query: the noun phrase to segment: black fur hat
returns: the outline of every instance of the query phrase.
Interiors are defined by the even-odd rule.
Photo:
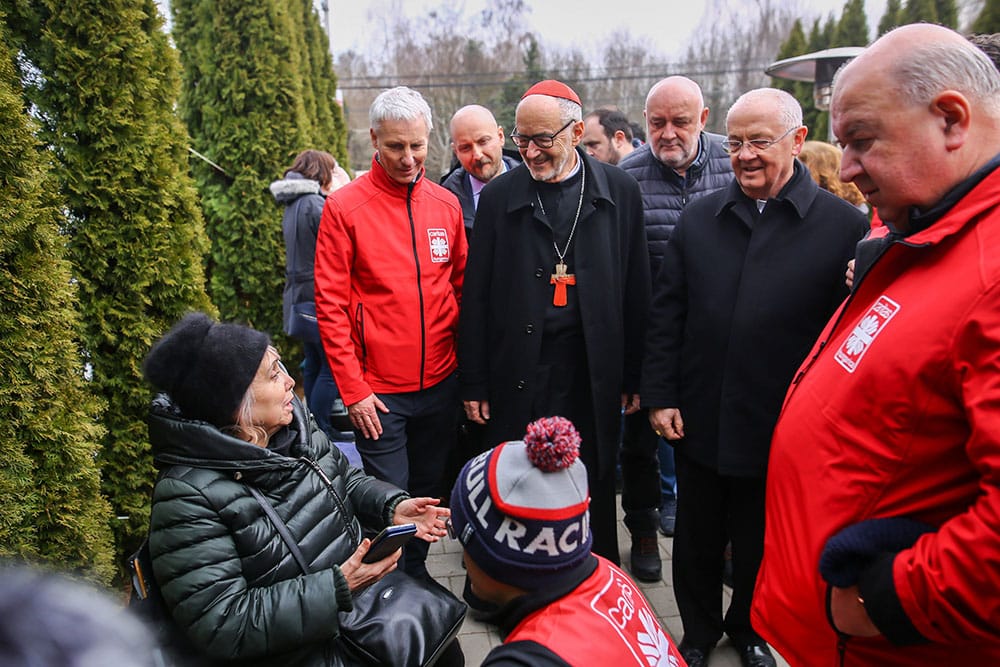
[[[242,325],[216,322],[204,313],[195,312],[187,315],[172,327],[152,348],[146,357],[143,366],[144,375],[150,383],[167,393],[187,418],[207,421],[219,427],[233,425],[239,404],[253,380],[270,342],[266,334]]]

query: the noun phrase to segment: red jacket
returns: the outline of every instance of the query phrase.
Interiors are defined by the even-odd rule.
[[[522,620],[504,640],[505,647],[521,641],[533,641],[547,648],[568,664],[574,666],[606,665],[615,667],[659,665],[665,667],[676,667],[685,665],[676,648],[659,625],[654,612],[638,588],[626,574],[605,559],[598,557],[597,570],[569,594],[539,609]],[[504,653],[499,648],[490,657],[498,660]]]
[[[827,326],[789,390],[772,442],[767,484],[765,552],[757,582],[752,613],[753,627],[793,665],[1000,665],[1000,170],[992,171],[928,227],[890,245],[859,282],[854,293]],[[826,587],[817,570],[821,552],[829,537],[862,520],[905,516],[937,527],[900,552],[886,554],[865,568],[860,589],[870,616],[881,631],[904,645],[892,645],[886,637],[848,639],[840,662],[837,637],[826,617]],[[885,583],[866,592],[865,581]]]
[[[355,403],[373,393],[397,393],[421,390],[439,383],[456,370],[455,343],[460,295],[466,260],[467,248],[460,204],[452,193],[427,179],[423,171],[414,184],[402,185],[392,180],[374,157],[370,171],[326,198],[317,241],[315,279],[317,313],[322,340],[336,384],[346,406]]]

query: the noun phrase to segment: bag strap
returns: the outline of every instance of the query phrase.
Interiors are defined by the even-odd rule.
[[[311,574],[310,569],[298,545],[292,536],[285,523],[279,516],[271,504],[256,487],[247,485],[246,487],[260,505],[263,510],[289,549],[293,557],[305,574]]]

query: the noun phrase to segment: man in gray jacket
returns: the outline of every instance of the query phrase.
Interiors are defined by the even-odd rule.
[[[623,158],[618,166],[634,177],[639,183],[642,197],[652,276],[655,281],[671,233],[686,203],[722,188],[731,181],[733,174],[729,157],[721,147],[724,137],[704,131],[709,112],[698,84],[683,76],[672,76],[655,83],[647,95],[644,112],[647,128],[648,143]],[[673,536],[676,510],[674,459],[672,447],[652,433],[644,410],[625,419],[623,438],[630,442],[640,439],[650,439],[649,448],[658,446],[660,463],[659,528],[664,535]],[[650,519],[631,508],[648,503],[657,494],[648,488],[657,481],[623,479],[623,506],[626,510],[626,524],[638,524],[637,529],[642,530]]]

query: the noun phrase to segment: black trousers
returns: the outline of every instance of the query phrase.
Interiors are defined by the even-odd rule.
[[[458,392],[457,375],[452,375],[436,385],[421,391],[378,395],[390,412],[377,414],[384,430],[378,440],[368,440],[355,429],[356,445],[367,474],[405,489],[414,497],[440,497],[444,492],[442,485],[447,463],[455,448]],[[422,575],[429,544],[423,540],[411,540],[404,549],[399,568],[413,575]]]
[[[654,533],[657,529],[657,513],[661,500],[661,487],[658,451],[658,439],[648,420],[648,410],[642,409],[637,412],[623,417],[622,444],[620,454],[623,487],[622,492],[622,506],[625,514],[624,523],[633,534],[644,533]]]
[[[750,610],[753,591],[763,552],[765,478],[724,476],[687,458],[681,444],[675,449],[678,486],[676,524],[673,545],[673,581],[676,599],[684,629],[684,644],[695,647],[713,647],[725,632],[738,647],[760,639],[750,625]],[[731,540],[734,588],[730,605],[723,618],[722,605],[723,556],[727,539]]]
[[[618,565],[620,561],[617,537],[617,519],[614,480],[614,464],[600,466],[602,458],[613,463],[617,447],[617,441],[602,441],[598,436],[594,412],[586,353],[581,334],[577,336],[557,337],[543,340],[541,362],[537,368],[530,420],[557,415],[569,419],[576,427],[581,437],[580,458],[587,468],[590,497],[590,521],[593,538],[592,551]]]

